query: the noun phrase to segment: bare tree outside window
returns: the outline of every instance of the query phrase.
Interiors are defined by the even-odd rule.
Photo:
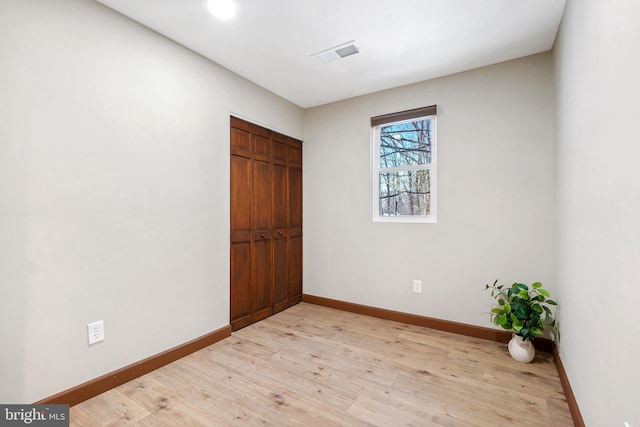
[[[378,127],[375,134],[378,153],[374,167],[377,183],[378,213],[379,217],[409,216],[420,217],[429,217],[432,213],[432,184],[433,180],[435,135],[434,134],[434,117],[425,117],[408,121],[386,124]]]

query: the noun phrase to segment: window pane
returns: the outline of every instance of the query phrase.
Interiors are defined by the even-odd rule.
[[[430,212],[430,170],[415,170],[413,171],[381,172],[379,182],[379,216],[385,216],[408,215],[428,215]]]
[[[432,152],[432,119],[422,119],[414,121],[389,125],[381,127],[380,132],[380,167],[385,168],[428,164],[432,162],[431,156]]]

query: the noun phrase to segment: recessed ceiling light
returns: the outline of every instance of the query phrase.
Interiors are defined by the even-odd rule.
[[[221,19],[228,19],[234,16],[236,12],[236,6],[233,0],[208,0],[208,8],[211,13],[215,16]]]

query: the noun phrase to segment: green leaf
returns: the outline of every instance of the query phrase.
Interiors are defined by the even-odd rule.
[[[538,313],[542,313],[543,312],[543,308],[538,304],[534,304],[531,309]]]
[[[542,288],[538,288],[540,289],[537,289],[539,293],[545,296],[546,297],[550,297],[550,293],[546,290]]]
[[[551,313],[552,314],[550,309],[546,306],[542,306],[545,311],[549,317],[550,315],[551,317]]]
[[[523,337],[527,337],[529,335],[530,331],[528,328],[524,327],[522,328],[521,328],[519,332]]]
[[[512,312],[510,316],[510,317],[512,321],[512,325],[515,330],[518,331],[523,327],[523,324],[521,320],[516,317]]]
[[[506,305],[505,304],[505,300],[501,298],[498,300],[498,304],[502,306]]]
[[[541,288],[542,285],[541,282],[536,282],[532,284],[532,287],[535,289]]]
[[[527,290],[521,290],[518,294],[518,296],[525,300],[527,300],[529,299],[529,295]]]
[[[511,306],[508,302],[504,305],[503,310],[506,312],[510,312],[511,310]]]
[[[523,290],[527,290],[527,292],[529,288],[524,284],[520,283],[516,283],[515,285],[519,288]]]
[[[547,303],[551,305],[558,305],[557,302],[556,302],[552,300],[548,299],[547,301],[546,299],[546,303]]]

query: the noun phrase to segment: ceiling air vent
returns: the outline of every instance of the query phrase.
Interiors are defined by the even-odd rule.
[[[355,41],[351,41],[311,55],[314,58],[323,63],[327,63],[359,53],[359,47],[355,43]]]

